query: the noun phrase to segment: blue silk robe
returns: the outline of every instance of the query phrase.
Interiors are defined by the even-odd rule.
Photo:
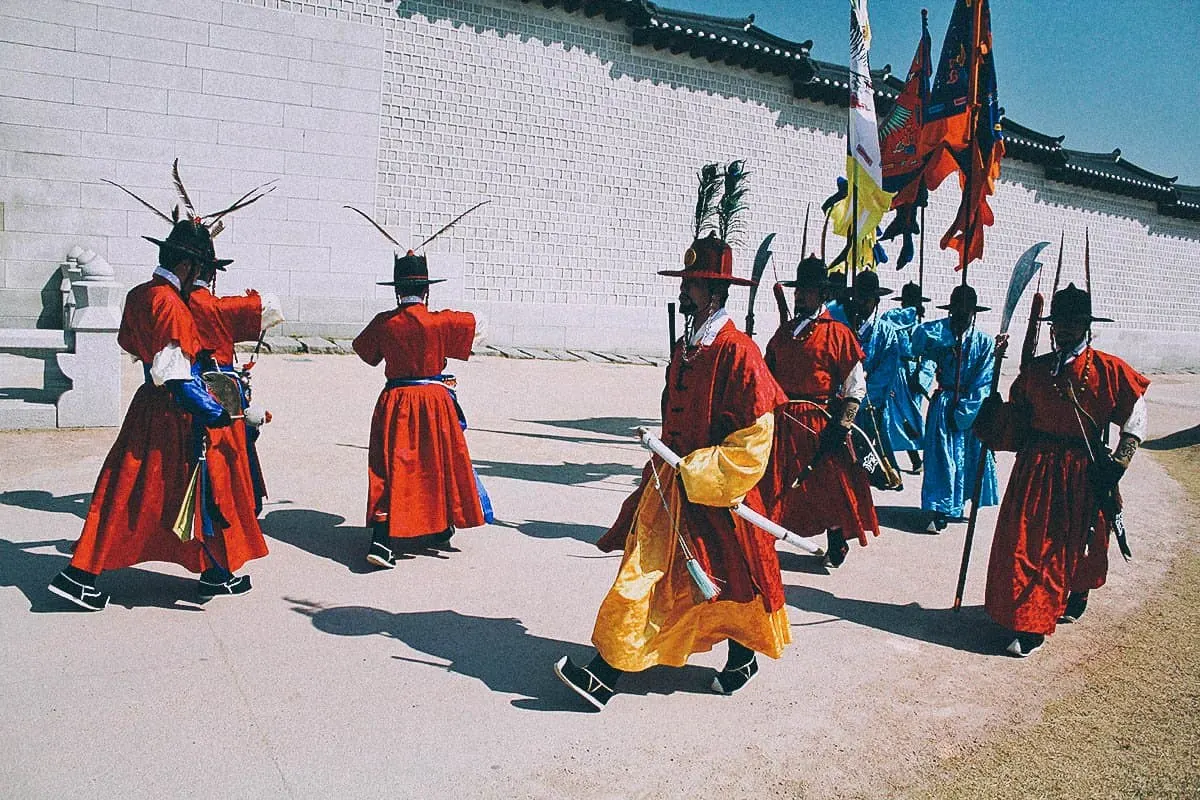
[[[973,490],[982,445],[971,429],[984,397],[989,396],[994,363],[994,340],[973,326],[965,333],[962,342],[963,357],[961,371],[958,366],[959,343],[948,317],[916,326],[911,338],[913,356],[929,359],[935,363],[938,386],[929,405],[923,444],[925,462],[921,509],[940,513],[952,518],[961,517]],[[998,504],[998,485],[993,457],[989,451],[986,459],[980,501],[980,507]]]
[[[880,319],[891,325],[895,331],[898,352],[890,382],[886,390],[886,403],[885,418],[888,422],[888,437],[896,450],[914,451],[922,449],[925,428],[924,413],[925,396],[911,392],[908,378],[916,369],[918,381],[928,396],[932,395],[936,382],[936,368],[933,362],[927,359],[917,360],[913,358],[911,339],[912,334],[920,322],[914,307],[892,309],[880,315]]]

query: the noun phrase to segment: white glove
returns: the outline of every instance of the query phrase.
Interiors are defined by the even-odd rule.
[[[271,416],[270,412],[258,406],[252,404],[244,410],[245,422],[250,425],[257,427],[271,421]]]

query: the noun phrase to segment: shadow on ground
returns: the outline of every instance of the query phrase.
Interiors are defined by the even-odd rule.
[[[898,506],[876,505],[877,516],[881,526],[903,532],[917,534],[938,535],[927,531],[932,513],[909,506]]]
[[[553,427],[557,427],[622,437],[636,441],[635,429],[639,427],[655,427],[659,424],[658,420],[636,417],[595,417],[570,420],[516,420],[520,422],[525,422]]]
[[[57,496],[43,490],[14,490],[0,493],[0,504],[53,513],[65,513],[72,514],[81,519],[86,519],[92,496],[91,492]]]
[[[1141,446],[1145,449],[1155,451],[1166,451],[1184,448],[1200,444],[1200,424],[1188,429],[1177,431],[1162,437],[1145,441]]]
[[[958,613],[949,608],[925,608],[915,603],[902,605],[838,597],[829,592],[803,586],[785,586],[787,603],[800,610],[826,615],[908,638],[970,653],[999,655],[1012,635],[989,619],[981,606],[964,606]]]
[[[363,527],[346,525],[346,519],[340,515],[308,509],[287,508],[269,511],[260,521],[261,529],[266,536],[346,567],[353,573],[360,574],[376,570],[364,560],[370,541],[370,533]],[[397,557],[408,558],[413,556],[406,555]]]
[[[482,478],[496,477],[572,486],[601,481],[609,477],[622,475],[637,476],[641,474],[640,468],[618,463],[573,463],[567,462],[556,465],[531,464],[474,460],[473,464]],[[598,488],[626,493],[632,490],[631,486],[607,486]]]
[[[524,535],[540,539],[560,539],[567,538],[574,539],[587,544],[595,544],[606,531],[605,527],[592,525],[531,520],[520,523],[505,522],[497,520],[494,524],[498,526],[513,529]]]
[[[322,632],[340,636],[379,635],[395,639],[446,664],[394,655],[392,659],[427,665],[481,681],[496,693],[522,695],[510,704],[524,710],[588,712],[589,707],[557,679],[551,667],[564,655],[581,664],[592,658],[591,647],[530,634],[519,619],[478,617],[447,610],[394,613],[368,606],[327,606],[286,597],[296,612],[310,617],[314,626]],[[690,665],[680,669],[660,668],[622,678],[621,693],[640,695],[707,691],[714,671]]]
[[[68,540],[50,540],[21,543],[0,539],[0,587],[15,587],[24,594],[33,613],[77,612],[90,613],[49,592],[47,587],[52,578],[69,564],[70,557],[60,554],[72,543]],[[127,608],[142,607],[155,607],[195,611],[200,610],[196,579],[154,572],[137,568],[125,568],[104,573],[97,582],[100,589],[112,594],[110,603]],[[60,552],[40,553],[35,550],[52,547]]]

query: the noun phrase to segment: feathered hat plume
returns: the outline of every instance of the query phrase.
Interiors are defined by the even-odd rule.
[[[716,213],[714,202],[717,191],[722,181],[722,176],[719,170],[719,164],[711,163],[703,166],[698,176],[698,183],[697,199],[694,217],[694,239],[699,239],[707,227],[711,226],[713,217]]]
[[[745,171],[745,160],[737,160],[730,163],[724,172],[724,191],[717,210],[718,222],[718,236],[731,245],[738,244],[740,235],[745,230],[741,220],[742,213],[747,207],[744,199],[748,188],[749,173]]]

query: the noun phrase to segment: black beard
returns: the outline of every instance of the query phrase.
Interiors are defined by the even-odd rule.
[[[679,309],[680,313],[686,316],[694,316],[699,310],[698,305],[697,307],[689,296],[680,294],[679,299]]]

